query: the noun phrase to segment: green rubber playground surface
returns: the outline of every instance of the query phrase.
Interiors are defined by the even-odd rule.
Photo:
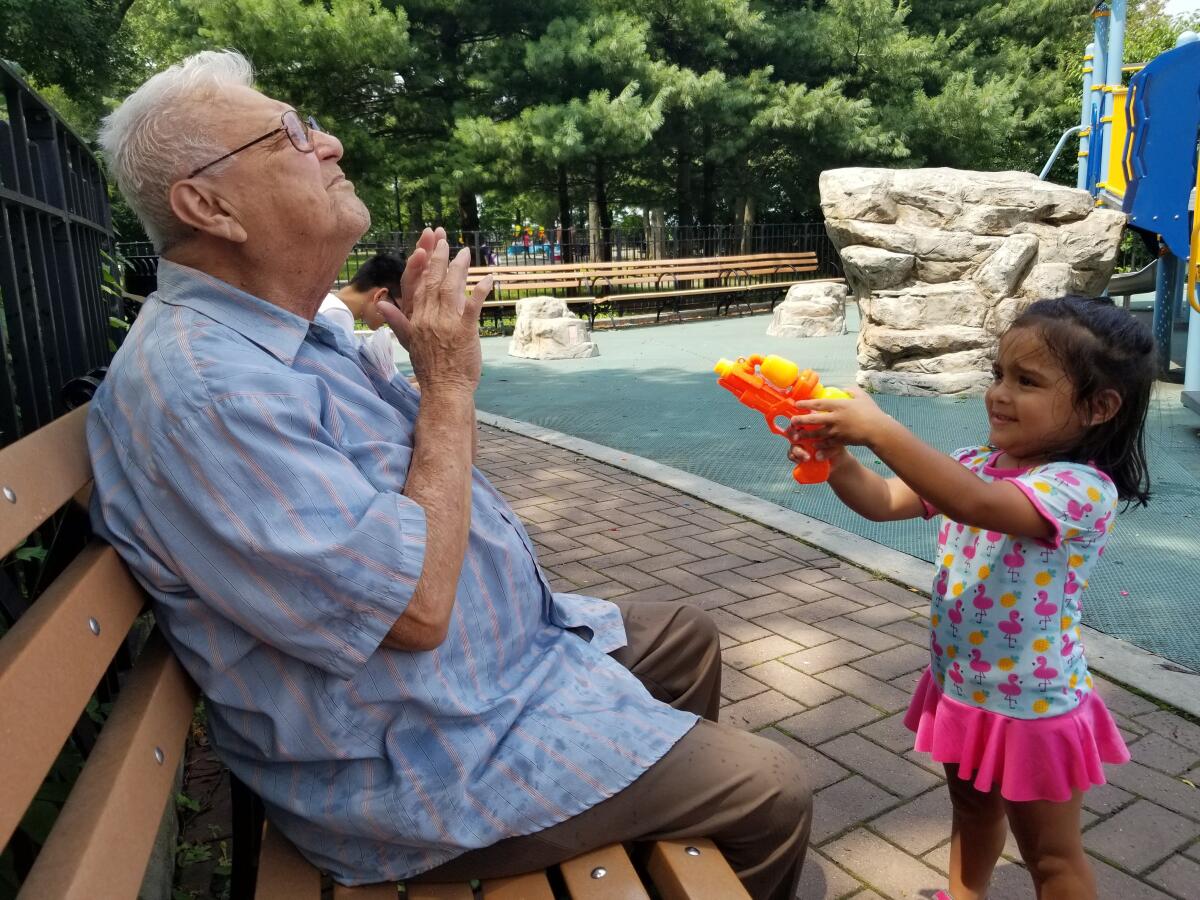
[[[631,327],[594,333],[602,355],[593,359],[533,362],[507,356],[508,338],[484,338],[484,377],[476,400],[480,409],[549,428],[651,459],[759,497],[929,561],[935,544],[932,524],[919,520],[896,523],[869,523],[847,510],[826,485],[801,487],[791,479],[785,440],[768,432],[762,418],[717,386],[711,365],[719,358],[776,353],[819,372],[824,383],[835,386],[854,383],[856,320],[852,310],[848,336],[792,340],[765,337],[768,316],[724,317],[656,327]],[[1086,624],[1192,668],[1200,669],[1200,544],[1200,418],[1181,407],[1178,387],[1160,384],[1150,416],[1148,437],[1155,496],[1149,508],[1119,515],[1117,529],[1084,599]],[[880,405],[931,444],[947,452],[984,441],[987,431],[982,399],[952,400],[877,396]],[[868,465],[881,465],[867,452],[859,455]]]

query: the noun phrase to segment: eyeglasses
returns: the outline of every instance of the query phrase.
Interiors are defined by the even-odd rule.
[[[315,151],[315,145],[310,132],[321,132],[322,130],[316,120],[310,116],[302,119],[296,111],[289,109],[282,114],[280,127],[252,140],[192,171],[188,177],[192,178],[209,168],[283,131],[295,149],[302,153],[310,153]]]

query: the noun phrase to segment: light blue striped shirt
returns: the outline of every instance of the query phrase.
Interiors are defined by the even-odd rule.
[[[91,405],[88,436],[96,480],[92,516],[97,532],[115,546],[151,595],[165,636],[205,693],[212,741],[233,772],[263,797],[271,820],[315,863],[349,884],[403,878],[430,869],[466,851],[561,823],[628,786],[693,726],[695,717],[654,701],[638,680],[606,654],[626,643],[620,613],[612,603],[569,594],[552,594],[518,518],[477,469],[473,473],[470,535],[447,641],[434,652],[401,652],[379,644],[411,598],[424,561],[425,517],[421,507],[403,495],[420,395],[402,378],[385,379],[341,330],[322,321],[309,322],[195,270],[162,261],[158,292],[148,300]],[[590,628],[590,642],[565,629]]]

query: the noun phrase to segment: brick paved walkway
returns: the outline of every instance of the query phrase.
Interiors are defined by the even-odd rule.
[[[539,548],[540,560],[555,587],[601,597],[688,602],[710,611],[722,635],[724,667],[722,720],[777,740],[804,760],[817,793],[812,844],[799,896],[804,900],[929,898],[947,882],[949,807],[939,768],[911,750],[911,736],[900,722],[911,689],[927,662],[926,598],[840,562],[803,543],[656,483],[531,439],[484,427],[479,464],[516,509]],[[1200,727],[1098,677],[1100,690],[1128,740],[1135,762],[1109,770],[1110,784],[1087,793],[1084,843],[1093,857],[1101,899],[1200,898],[1200,752]],[[993,883],[993,900],[1028,900],[1034,893],[1011,840]]]

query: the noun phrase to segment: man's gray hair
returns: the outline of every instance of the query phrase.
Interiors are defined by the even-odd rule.
[[[168,198],[172,184],[230,149],[218,140],[200,112],[205,101],[214,101],[229,87],[252,87],[253,73],[250,63],[236,51],[202,51],[151,77],[104,120],[99,136],[101,148],[120,189],[160,253],[189,234],[190,230],[173,215]]]

